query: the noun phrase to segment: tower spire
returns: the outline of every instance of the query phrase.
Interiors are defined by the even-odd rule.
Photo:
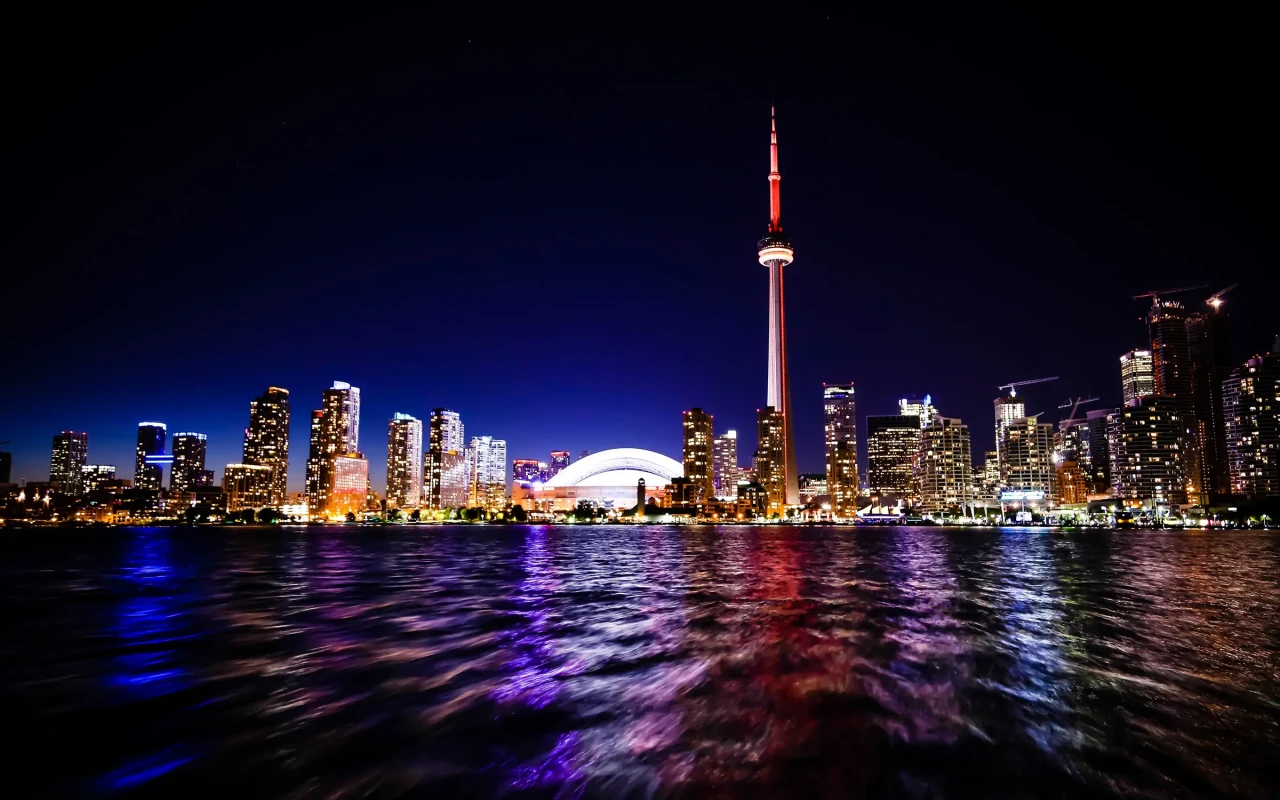
[[[780,220],[780,175],[778,167],[778,151],[776,127],[776,109],[771,106],[771,143],[770,147],[771,169],[769,174],[770,188],[770,220],[768,233],[778,233],[782,231]]]

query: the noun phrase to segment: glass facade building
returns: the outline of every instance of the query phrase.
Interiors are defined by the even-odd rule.
[[[213,474],[205,470],[207,447],[207,434],[192,432],[179,432],[174,434],[172,442],[172,451],[173,459],[170,475],[170,490],[176,492],[188,492],[199,486],[211,486],[213,482]]]
[[[408,414],[396,413],[388,425],[388,442],[386,500],[389,507],[404,508],[416,508],[422,503],[424,462],[422,446],[423,440],[422,422]]]
[[[713,416],[699,408],[683,411],[682,420],[683,461],[684,478],[695,485],[702,501],[709,499],[715,495],[714,478],[714,455],[713,451],[714,431]]]
[[[715,439],[713,456],[714,464],[714,482],[716,496],[726,498],[736,498],[737,492],[737,486],[740,474],[738,460],[737,435],[736,430],[730,430]]]
[[[86,432],[63,431],[53,437],[51,451],[50,474],[50,482],[56,490],[63,494],[77,496],[84,493],[82,471],[87,463],[88,436]]]
[[[914,464],[919,454],[921,432],[919,415],[898,414],[868,416],[868,435],[867,442],[868,464],[868,483],[871,493],[882,500],[888,498],[912,502],[916,495],[914,483]]]
[[[158,490],[162,488],[162,466],[146,463],[147,456],[164,456],[167,437],[167,427],[164,423],[154,422],[141,422],[138,427],[135,466],[134,489]]]
[[[857,422],[854,384],[844,385],[824,385],[823,392],[824,416],[824,447],[827,493],[831,499],[832,511],[837,517],[850,518],[856,514],[859,484],[857,462]]]
[[[249,425],[244,431],[243,464],[270,467],[272,475],[269,505],[276,508],[282,507],[288,500],[287,484],[289,460],[290,406],[288,390],[270,386],[263,394],[251,401]]]

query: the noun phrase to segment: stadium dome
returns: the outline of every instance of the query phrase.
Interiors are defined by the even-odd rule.
[[[634,489],[639,479],[644,478],[648,487],[653,488],[666,486],[672,478],[683,476],[683,468],[680,462],[656,452],[635,448],[616,448],[589,455],[563,469],[541,487],[549,490],[572,487],[629,488],[634,498]]]

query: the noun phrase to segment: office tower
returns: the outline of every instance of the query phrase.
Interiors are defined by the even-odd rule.
[[[1228,343],[1228,316],[1218,295],[1209,301],[1210,310],[1189,315],[1187,321],[1194,399],[1194,427],[1200,458],[1200,482],[1204,493],[1226,494],[1231,491],[1223,401],[1223,383],[1233,368]]]
[[[11,483],[12,458],[12,454],[4,451],[0,451],[0,485]]]
[[[116,481],[116,467],[112,465],[86,465],[81,468],[81,476],[82,494],[88,494],[104,488],[106,483]]]
[[[961,420],[937,416],[920,434],[917,481],[920,495],[919,509],[926,512],[962,512],[972,499],[972,476],[971,443],[969,429]]]
[[[1152,353],[1154,394],[1171,398],[1176,408],[1174,412],[1184,426],[1183,455],[1183,473],[1188,502],[1199,502],[1201,498],[1200,447],[1195,422],[1194,382],[1187,322],[1188,312],[1180,303],[1155,297],[1147,318]]]
[[[1083,434],[1087,437],[1089,454],[1086,476],[1090,491],[1098,494],[1110,492],[1112,485],[1110,468],[1111,464],[1107,430],[1108,418],[1117,409],[1097,409],[1087,413]]]
[[[683,462],[683,477],[693,482],[700,493],[700,500],[704,501],[714,496],[713,416],[704,412],[701,408],[694,408],[683,412],[682,418]]]
[[[205,470],[207,443],[207,434],[192,432],[181,432],[173,434],[172,449],[173,460],[170,475],[170,490],[176,492],[189,492],[198,486],[210,486],[214,482],[212,473]]]
[[[1080,466],[1081,470],[1087,472],[1091,457],[1086,419],[1077,418],[1061,420],[1058,425],[1058,430],[1054,436],[1054,461],[1059,464],[1069,461],[1075,461]]]
[[[1002,451],[1002,441],[1005,436],[1005,431],[1011,423],[1026,417],[1025,404],[1014,396],[996,398],[993,402],[994,406],[995,426],[995,444],[1002,466],[1005,461]],[[1007,476],[1002,472],[1002,484],[1008,486]]]
[[[560,451],[551,451],[548,469],[546,473],[545,480],[549,480],[570,464],[571,460],[570,452],[562,450]]]
[[[787,503],[785,425],[784,416],[770,405],[758,411],[757,420],[758,437],[754,465],[756,479],[765,493],[768,513],[780,515]],[[798,475],[796,478],[798,500]]]
[[[387,481],[386,499],[389,507],[400,508],[416,508],[421,505],[423,492],[423,458],[422,443],[423,437],[422,422],[408,414],[396,413],[389,423],[388,436]]]
[[[1176,399],[1161,395],[1149,395],[1138,399],[1134,405],[1115,410],[1107,416],[1112,489],[1117,497],[1155,504],[1182,504],[1187,502],[1185,463],[1182,457],[1187,425],[1178,417],[1181,405]]]
[[[857,466],[857,428],[854,384],[844,385],[823,385],[824,421],[824,446],[826,483],[835,517],[848,518],[854,516],[857,509],[857,500],[859,484]]]
[[[427,490],[427,507],[434,510],[465,507],[468,497],[466,450],[464,435],[464,426],[457,412],[441,408],[435,408],[430,418],[427,463],[425,478]]]
[[[83,494],[82,479],[82,469],[87,464],[88,434],[84,432],[64,431],[53,437],[52,444],[50,474],[50,482],[59,493],[74,496]]]
[[[167,436],[167,425],[159,422],[141,422],[138,427],[135,466],[134,489],[160,490],[162,483],[162,467],[157,464],[147,464],[147,457],[164,456]]]
[[[931,395],[925,395],[924,398],[904,398],[899,401],[899,415],[916,417],[919,421],[919,429],[927,427],[938,414],[937,410],[932,403]]]
[[[272,486],[268,505],[278,508],[286,504],[288,497],[287,487],[289,456],[290,406],[288,390],[276,387],[269,387],[262,395],[251,401],[249,426],[245,429],[243,449],[243,464],[269,467],[272,472]]]
[[[772,469],[779,470],[784,489],[783,504],[792,505],[799,503],[798,477],[788,379],[783,280],[783,268],[794,261],[794,252],[791,240],[784,234],[780,219],[780,173],[778,167],[778,150],[775,120],[771,120],[771,169],[768,177],[770,188],[770,219],[766,235],[758,244],[758,262],[769,269],[769,321],[767,403],[780,418],[784,452],[781,462],[773,465]]]
[[[242,464],[229,464],[225,466],[222,484],[228,512],[235,512],[247,509],[257,510],[266,507],[275,505],[272,500],[275,489],[274,478],[275,473],[272,467],[264,465]]]
[[[1254,356],[1229,373],[1223,384],[1224,429],[1231,493],[1257,498],[1280,498],[1280,380],[1280,353]]]
[[[506,442],[487,436],[471,437],[466,454],[469,474],[468,478],[469,492],[468,504],[472,507],[481,507],[490,512],[502,511],[506,503]]]
[[[715,439],[713,456],[714,464],[714,481],[716,497],[736,497],[736,489],[739,478],[739,473],[737,449],[737,435],[735,430],[730,430]]]
[[[369,486],[368,461],[358,453],[334,455],[332,459],[332,479],[328,512],[333,517],[344,517],[352,513],[358,516],[367,508],[369,501]]]
[[[360,398],[359,389],[345,382],[335,381],[333,385],[322,393],[322,408],[312,412],[310,448],[307,464],[307,490],[309,511],[313,515],[338,515],[335,504],[335,459],[340,456],[357,458]],[[355,467],[346,464],[344,479],[350,479]],[[350,496],[344,495],[344,508],[350,509]],[[364,470],[367,477],[367,463]]]
[[[535,459],[516,459],[512,461],[512,475],[514,481],[526,485],[542,482],[542,477],[541,464]]]
[[[1136,349],[1120,356],[1122,387],[1122,393],[1124,405],[1133,405],[1139,397],[1146,396],[1154,393],[1154,376],[1152,351]]]
[[[921,431],[919,414],[867,416],[868,424],[867,451],[868,455],[868,483],[871,494],[881,500],[888,498],[910,502],[915,496],[914,464],[919,454]]]
[[[1043,491],[1046,498],[1055,498],[1057,494],[1055,466],[1053,462],[1054,443],[1053,426],[1048,423],[1039,423],[1037,415],[1008,421],[1003,427],[1003,433],[998,447],[1002,486],[1006,489],[1028,491]]]

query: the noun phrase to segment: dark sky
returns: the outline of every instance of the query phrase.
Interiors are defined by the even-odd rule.
[[[742,434],[746,464],[765,392],[766,274],[754,254],[767,220],[768,106],[778,105],[785,227],[798,251],[786,274],[792,390],[801,470],[821,470],[821,382],[856,381],[860,416],[892,412],[899,396],[931,392],[941,412],[972,424],[975,454],[991,446],[992,400],[1002,382],[1057,374],[1062,380],[1024,392],[1030,408],[1054,419],[1068,394],[1119,400],[1118,354],[1145,342],[1138,291],[1202,283],[1211,288],[1183,296],[1194,304],[1228,284],[1236,354],[1267,349],[1277,331],[1271,105],[1265,25],[1242,12],[1094,9],[1078,4],[945,15],[915,4],[899,19],[874,11],[791,10],[701,18],[673,8],[565,14],[478,9],[472,17],[425,11],[372,14],[353,3],[338,9],[135,12],[50,6],[7,27],[3,315],[8,357],[0,392],[0,441],[12,440],[15,479],[47,480],[50,436],[63,428],[89,431],[91,463],[115,463],[130,477],[135,423],[146,418],[210,434],[210,467],[238,461],[249,400],[270,384],[290,388],[294,404],[290,488],[301,488],[309,412],[334,378],[363,387],[362,439],[377,489],[383,486],[387,418],[443,405],[461,411],[468,433],[507,438],[511,458],[621,446],[649,447],[678,457],[680,410],[699,405]]]

